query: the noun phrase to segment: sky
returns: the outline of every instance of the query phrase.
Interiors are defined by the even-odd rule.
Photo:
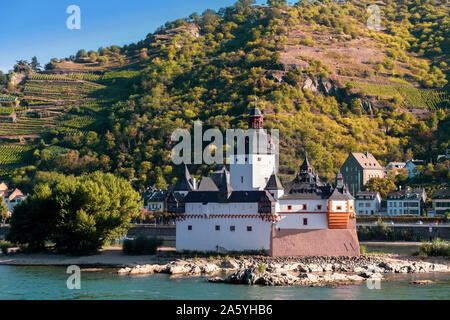
[[[42,66],[49,62],[51,58],[62,58],[74,55],[79,49],[92,50],[113,45],[123,45],[140,41],[166,22],[186,17],[195,12],[202,14],[207,8],[216,10],[234,4],[236,0],[92,0],[0,0],[0,69],[4,72],[8,72],[13,66],[17,60],[29,60],[35,55]],[[66,13],[67,8],[73,4],[80,8],[81,18],[80,29],[68,29],[67,22],[73,12]]]

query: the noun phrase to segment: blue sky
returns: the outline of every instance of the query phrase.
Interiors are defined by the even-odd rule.
[[[0,70],[6,72],[12,68],[16,60],[24,59],[30,61],[32,56],[37,56],[41,65],[45,65],[52,57],[64,58],[76,53],[79,49],[96,50],[101,46],[120,45],[136,42],[145,38],[147,34],[153,32],[167,21],[186,17],[195,12],[200,14],[209,8],[214,10],[234,4],[236,0],[166,0],[162,1],[150,0],[23,0],[0,0],[0,17]],[[65,12],[69,5],[78,5],[81,10],[81,30],[69,30],[65,24],[70,15]]]

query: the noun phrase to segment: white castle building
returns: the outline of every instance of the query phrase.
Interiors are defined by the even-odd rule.
[[[272,256],[324,255],[355,256],[359,255],[359,245],[356,233],[354,214],[354,199],[343,182],[342,174],[337,173],[335,185],[323,183],[313,169],[306,156],[295,178],[284,188],[276,174],[276,158],[272,149],[271,138],[263,128],[263,116],[259,109],[255,106],[249,115],[249,126],[254,136],[268,140],[269,144],[257,144],[255,148],[248,147],[247,142],[244,154],[237,154],[230,159],[229,170],[224,166],[209,177],[203,177],[198,186],[185,165],[184,174],[179,179],[168,199],[168,212],[176,214],[176,250],[181,251],[250,251],[263,250]]]

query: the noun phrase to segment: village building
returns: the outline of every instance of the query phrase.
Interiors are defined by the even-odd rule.
[[[344,182],[348,187],[352,195],[355,196],[370,179],[375,178],[383,178],[386,173],[385,169],[379,164],[377,160],[371,153],[366,152],[364,153],[350,153],[348,157],[342,166],[340,170],[344,178]]]
[[[386,168],[387,170],[400,169],[404,168],[406,164],[406,162],[389,162],[386,166]]]
[[[167,208],[167,199],[169,195],[169,190],[158,190],[153,188],[149,188],[142,196],[143,201],[144,205],[144,209],[148,211],[160,211],[164,212]]]
[[[417,176],[418,173],[417,166],[425,166],[426,164],[427,163],[423,160],[416,160],[412,159],[407,161],[404,168],[408,170],[409,173],[408,176],[409,179],[412,179]]]
[[[28,197],[22,193],[19,189],[10,190],[7,185],[6,183],[2,182],[0,184],[0,197],[4,198],[6,204],[9,212],[13,214],[14,207],[23,201]]]
[[[173,191],[168,197],[168,211],[176,215],[176,251],[190,250],[195,251],[264,251],[273,256],[293,256],[316,255],[341,256],[359,256],[359,250],[354,213],[354,200],[344,183],[342,175],[338,172],[334,185],[324,183],[314,171],[306,156],[296,176],[287,186],[283,187],[276,174],[275,155],[271,138],[263,128],[263,116],[260,110],[255,106],[248,116],[248,125],[252,135],[269,143],[258,144],[255,148],[245,148],[245,153],[232,156],[229,167],[223,166],[209,177],[203,177],[197,187],[186,166]]]
[[[392,191],[388,193],[387,200],[387,205],[388,215],[392,216],[405,215],[414,215],[419,216],[423,214],[426,198],[426,192],[422,189],[399,189],[401,190]]]
[[[356,194],[355,200],[355,209],[356,215],[372,215],[379,214],[381,206],[381,202],[382,200],[380,194],[376,191],[361,191]]]
[[[449,211],[450,213],[450,189],[436,189],[432,196],[432,205],[433,211],[435,215],[443,214],[447,211]]]

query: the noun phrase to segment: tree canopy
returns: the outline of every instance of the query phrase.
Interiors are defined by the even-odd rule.
[[[107,241],[123,236],[129,228],[131,218],[139,215],[140,203],[140,196],[131,186],[128,182],[109,173],[94,172],[94,173],[77,177],[69,176],[56,178],[50,182],[38,184],[29,198],[15,208],[15,212],[11,219],[11,229],[9,235],[10,240],[19,243],[28,244],[30,248],[37,250],[43,250],[46,241],[53,242],[57,251],[77,254],[97,251]]]

